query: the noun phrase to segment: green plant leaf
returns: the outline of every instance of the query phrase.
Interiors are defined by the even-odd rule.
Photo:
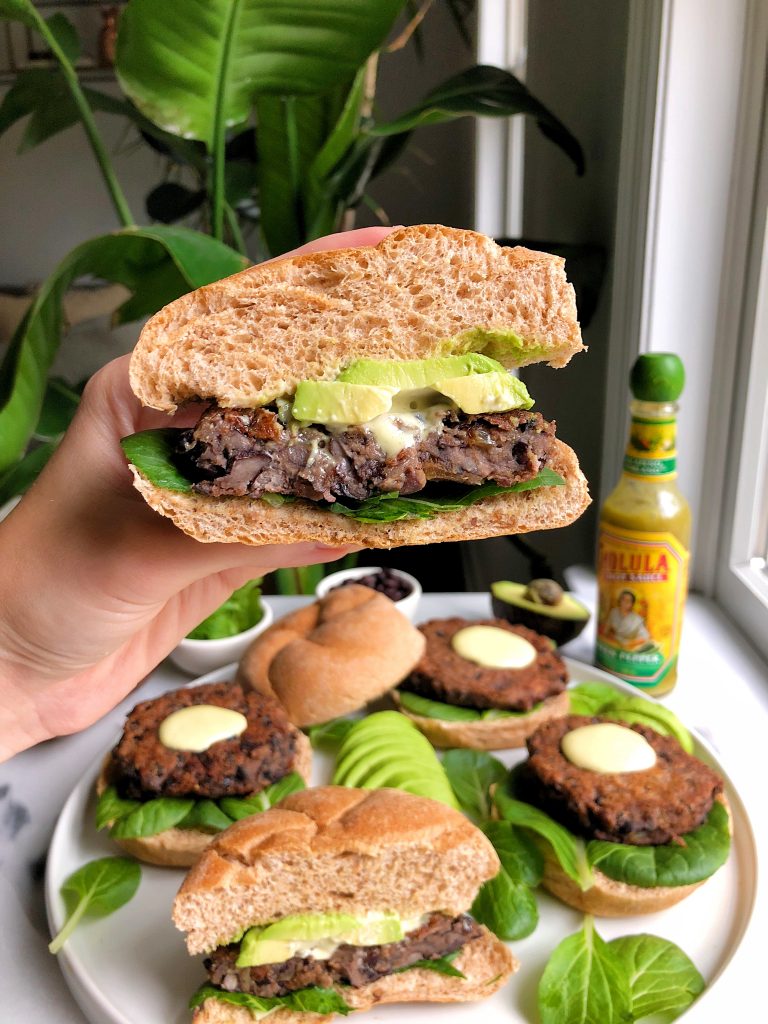
[[[114,786],[108,786],[100,796],[96,808],[96,829],[100,830],[109,824],[125,817],[141,806],[141,801],[124,799],[119,796]]]
[[[671,844],[652,846],[636,846],[593,840],[587,843],[586,852],[589,864],[615,880],[642,887],[673,886],[687,885],[709,878],[728,859],[731,843],[727,810],[717,800],[703,824],[683,837],[685,845]]]
[[[58,953],[80,920],[85,915],[100,917],[107,916],[129,902],[135,893],[141,880],[141,870],[137,862],[127,858],[117,857],[106,857],[89,862],[70,875],[63,883],[60,890],[68,916],[62,928],[49,945],[50,952]]]
[[[632,1015],[634,1020],[641,1020],[651,1016],[659,1023],[673,1021],[689,1007],[706,987],[703,977],[683,950],[672,942],[650,934],[640,934],[617,938],[608,943],[608,951],[629,979]]]
[[[167,181],[162,182],[149,192],[145,201],[145,206],[148,217],[152,220],[167,224],[173,223],[195,211],[205,202],[206,194],[204,189],[193,190],[176,182]]]
[[[188,638],[205,640],[218,639],[233,636],[253,627],[260,621],[264,613],[261,601],[261,578],[249,581],[233,593],[224,603],[188,634]]]
[[[456,796],[463,811],[476,823],[482,823],[490,819],[492,806],[491,787],[502,785],[507,777],[507,769],[499,760],[484,752],[465,749],[448,750],[441,761]]]
[[[677,740],[686,752],[693,753],[693,740],[690,733],[671,710],[652,700],[618,691],[607,684],[595,681],[582,683],[568,690],[571,714],[588,715],[598,715],[630,723],[639,723],[650,727],[664,735],[671,735]]]
[[[483,830],[495,848],[503,867],[510,879],[534,888],[540,884],[543,875],[544,859],[540,849],[524,831],[505,821],[491,821],[483,826]]]
[[[503,718],[518,718],[537,710],[539,705],[531,709],[531,712],[516,712],[499,709],[480,710],[453,705],[431,699],[402,690],[398,690],[399,701],[405,709],[417,715],[434,719],[453,721],[473,721],[496,720]]]
[[[514,881],[503,867],[496,876],[482,885],[470,909],[472,916],[480,923],[485,925],[501,939],[507,941],[522,939],[534,931],[538,923],[538,910],[534,894],[525,883]]]
[[[505,117],[520,113],[533,117],[540,131],[560,148],[574,163],[578,174],[584,174],[584,159],[582,149],[577,140],[554,114],[532,95],[523,83],[505,69],[479,64],[451,77],[429,93],[419,104],[392,122],[374,124],[367,130],[374,135],[397,135],[410,132],[420,125],[441,123],[465,116]]]
[[[431,960],[420,960],[408,966],[396,969],[393,973],[403,973],[415,969],[423,969],[430,970],[445,976],[464,978],[466,977],[462,972],[453,966],[453,962],[459,954],[461,950],[458,950],[446,956]]]
[[[35,28],[37,24],[37,14],[32,3],[28,0],[0,0],[0,17],[9,20],[18,21],[31,28]]]
[[[621,965],[616,962],[608,946],[595,930],[592,919],[587,917],[582,930],[564,939],[550,957],[539,984],[538,1001],[541,1024],[624,1024],[633,1020],[629,982]]]
[[[12,466],[22,455],[38,421],[44,397],[46,376],[57,353],[63,329],[62,299],[67,289],[78,276],[92,274],[109,281],[121,283],[137,295],[126,302],[117,313],[120,322],[153,312],[185,292],[242,269],[244,262],[239,254],[207,236],[185,229],[159,226],[126,229],[85,242],[67,256],[42,286],[10,342],[0,368],[0,473]]]
[[[123,438],[120,443],[124,453],[129,462],[133,463],[151,483],[169,490],[184,492],[190,492],[192,488],[190,481],[176,467],[173,461],[174,446],[179,436],[179,430],[174,428],[165,428],[139,432]]]
[[[80,55],[81,49],[81,43],[76,28],[63,13],[57,12],[46,20],[49,29],[69,61],[74,64]]]
[[[284,996],[274,997],[261,997],[241,992],[231,992],[206,984],[201,987],[192,997],[189,1004],[190,1009],[200,1006],[208,999],[215,999],[237,1006],[242,1006],[256,1014],[263,1014],[275,1009],[283,1008],[294,1011],[321,1014],[331,1014],[336,1013],[346,1017],[352,1010],[334,989],[324,989],[317,987],[305,988]]]
[[[592,884],[588,867],[583,852],[583,845],[566,829],[540,810],[514,798],[501,787],[497,787],[494,793],[494,802],[502,819],[520,827],[525,828],[537,834],[549,844],[563,871],[584,890]]]
[[[194,801],[193,806],[187,815],[178,822],[176,827],[183,829],[197,829],[214,833],[218,832],[232,825],[234,819],[230,818],[217,804],[213,799],[199,799]]]
[[[76,412],[80,401],[80,395],[59,377],[53,377],[48,379],[39,420],[35,428],[35,437],[42,440],[56,440],[65,432]]]
[[[289,794],[303,789],[307,786],[302,778],[298,773],[292,772],[264,790],[248,797],[238,798],[222,798],[218,801],[220,809],[233,820],[240,820],[268,809]]]
[[[355,719],[345,718],[339,718],[314,726],[310,726],[307,731],[312,747],[316,749],[337,750],[352,727],[355,723]]]
[[[116,821],[109,834],[119,839],[138,838],[152,836],[178,825],[191,811],[194,803],[193,799],[162,797],[139,803],[138,807]]]
[[[32,484],[44,467],[57,447],[57,442],[47,442],[36,447],[29,452],[0,476],[0,506],[12,498],[24,493]]]
[[[174,134],[204,141],[212,149],[221,119],[229,127],[246,122],[256,95],[297,96],[327,91],[342,81],[350,82],[367,56],[383,42],[403,5],[403,0],[285,0],[277,5],[270,0],[212,0],[202,5],[192,0],[178,0],[173,4],[159,4],[152,0],[132,0],[121,15],[115,67],[122,87],[149,119]]]

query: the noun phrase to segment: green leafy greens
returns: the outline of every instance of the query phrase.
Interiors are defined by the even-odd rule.
[[[55,954],[59,952],[83,916],[103,917],[112,913],[130,901],[138,888],[141,878],[141,867],[133,860],[121,857],[105,857],[87,863],[70,875],[63,883],[60,891],[66,908],[67,916],[64,925],[48,946],[49,951]]]
[[[674,713],[654,700],[621,692],[609,685],[601,682],[585,682],[569,689],[570,713],[576,715],[598,715],[632,724],[637,723],[645,725],[664,735],[672,735],[688,754],[693,752],[693,741],[690,733],[682,724]]]
[[[307,731],[312,747],[318,749],[337,750],[355,723],[354,719],[341,717],[318,725],[308,727]]]
[[[188,634],[188,638],[199,640],[211,640],[234,636],[254,626],[260,621],[264,614],[261,599],[260,578],[249,581],[231,594],[225,602]]]
[[[621,937],[607,943],[596,932],[592,918],[586,916],[583,928],[560,943],[550,958],[540,981],[538,995],[541,1024],[560,1024],[563,1020],[573,1024],[626,1024],[651,1017],[658,1021],[671,1022],[686,1010],[703,990],[706,984],[695,966],[678,946],[660,937],[644,934]]]
[[[472,488],[459,496],[426,498],[414,497],[402,497],[394,491],[349,504],[338,501],[331,503],[320,502],[315,503],[328,511],[365,523],[391,522],[409,519],[428,519],[439,513],[458,511],[488,497],[521,492],[544,486],[564,486],[565,480],[557,473],[546,466],[535,478],[506,487],[491,483]],[[174,462],[174,441],[179,431],[172,428],[139,432],[122,439],[121,445],[128,460],[155,486],[182,492],[190,492],[193,487]],[[285,496],[271,495],[264,498],[271,505],[280,505],[296,500]]]
[[[311,987],[277,997],[261,997],[241,992],[229,992],[205,983],[190,999],[189,1008],[199,1007],[209,998],[216,999],[233,1005],[242,1006],[254,1013],[262,1014],[280,1008],[297,1011],[324,1014],[336,1013],[346,1017],[352,1010],[335,990]]]
[[[434,719],[450,721],[481,721],[494,720],[502,718],[518,718],[536,711],[541,705],[537,705],[528,712],[516,712],[493,708],[481,711],[476,709],[457,706],[434,700],[402,690],[397,690],[397,696],[402,707],[413,714]]]
[[[305,788],[304,780],[294,771],[259,793],[243,798],[221,798],[217,801],[205,798],[194,799],[158,798],[147,801],[122,800],[113,786],[107,787],[100,797],[96,809],[97,828],[101,829],[112,823],[110,834],[117,838],[145,838],[174,827],[213,832],[221,831],[236,821],[267,809],[289,794]]]

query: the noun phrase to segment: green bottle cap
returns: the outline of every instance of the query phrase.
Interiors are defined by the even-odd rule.
[[[683,391],[685,380],[685,372],[681,359],[674,353],[654,353],[641,354],[635,362],[630,373],[630,388],[635,399],[650,402],[669,402],[676,401]]]

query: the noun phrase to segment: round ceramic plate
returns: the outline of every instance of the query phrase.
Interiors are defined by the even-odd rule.
[[[111,917],[82,921],[58,957],[71,991],[91,1024],[188,1024],[191,1015],[186,1005],[190,996],[206,978],[200,960],[187,955],[183,938],[170,921],[171,904],[185,872],[142,865],[142,880],[136,897]],[[757,865],[754,836],[743,803],[711,748],[697,735],[695,753],[723,775],[734,818],[734,845],[728,862],[716,875],[677,906],[656,914],[632,918],[597,920],[598,932],[606,939],[641,932],[655,934],[676,942],[692,958],[710,988],[720,978],[747,931],[753,907]],[[538,890],[540,923],[530,938],[510,944],[522,967],[509,983],[482,1005],[483,1019],[498,1024],[534,1024],[538,1019],[536,1004],[537,984],[549,956],[563,938],[581,928],[583,916]],[[59,890],[64,879],[88,860],[121,852],[94,826],[94,785],[98,764],[74,788],[59,817],[48,856],[45,898],[52,934],[62,926],[65,912]],[[478,1019],[478,1005],[469,1003],[446,1006],[419,1004],[387,1006],[369,1012],[365,1018],[388,1024],[470,1024]],[[636,695],[638,691],[591,667],[568,659],[573,682],[599,679]],[[330,757],[315,753],[312,782],[319,785],[329,783],[333,767]],[[496,753],[509,766],[523,758],[522,750]],[[196,682],[210,682],[231,677],[231,665]],[[708,998],[706,990],[697,1006]]]

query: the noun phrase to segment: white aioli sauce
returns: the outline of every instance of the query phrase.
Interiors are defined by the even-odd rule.
[[[498,627],[483,625],[464,627],[454,635],[451,642],[454,651],[463,658],[485,667],[508,669],[521,669],[533,663],[537,656],[536,648],[521,636]]]
[[[246,717],[240,713],[231,709],[207,704],[198,704],[180,709],[167,716],[160,725],[158,735],[161,743],[169,749],[201,752],[209,748],[213,743],[240,735],[247,727],[248,723]]]
[[[578,727],[566,733],[561,742],[561,750],[564,756],[577,767],[600,773],[621,773],[642,771],[652,768],[656,762],[656,753],[645,737],[631,729],[616,723],[604,722]]]
[[[360,425],[371,433],[388,458],[393,458],[406,448],[416,445],[431,431],[437,429],[442,419],[452,406],[444,398],[432,388],[402,390],[393,396],[391,407],[388,411],[369,420]]]

